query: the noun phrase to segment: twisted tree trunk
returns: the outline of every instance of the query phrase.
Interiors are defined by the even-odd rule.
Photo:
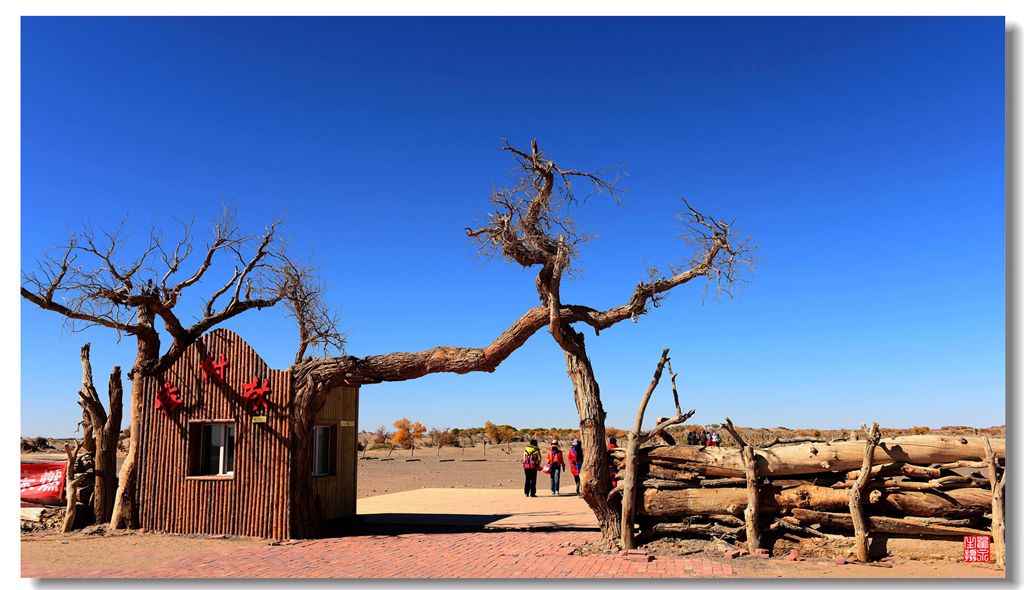
[[[145,395],[145,375],[153,374],[157,367],[160,357],[160,341],[152,327],[154,323],[154,315],[147,307],[139,307],[138,312],[138,325],[150,328],[151,334],[137,337],[137,353],[135,362],[129,376],[131,383],[131,392],[129,449],[118,476],[118,484],[110,525],[112,529],[139,528],[139,510],[137,493],[139,467],[137,460],[141,439],[142,410],[146,402]]]
[[[290,500],[292,504],[290,530],[292,538],[308,538],[315,535],[320,520],[313,490],[312,471],[312,435],[316,414],[323,405],[329,389],[311,378],[307,378],[305,382],[295,384],[295,395],[291,433],[292,459]]]
[[[850,517],[855,537],[854,542],[855,556],[858,561],[865,562],[869,561],[868,541],[867,536],[869,524],[864,514],[862,504],[862,494],[871,476],[873,463],[874,452],[879,439],[878,423],[873,422],[864,448],[861,469],[849,492],[849,501]]]
[[[94,470],[93,509],[96,523],[109,522],[113,511],[117,483],[116,470],[116,455],[122,417],[122,400],[121,367],[113,367],[108,386],[108,397],[109,415],[101,402],[94,385],[90,360],[90,344],[86,343],[81,349],[82,379],[82,388],[79,392],[79,402],[83,409],[85,421],[83,448],[94,453]]]
[[[67,463],[65,479],[66,512],[64,520],[62,524],[62,532],[67,533],[73,530],[77,515],[77,507],[79,496],[79,490],[85,478],[85,474],[81,474],[75,478],[74,471],[75,465],[79,452],[82,446],[77,440],[73,446],[69,443],[65,444],[65,451],[67,455]]]
[[[581,495],[595,514],[604,539],[611,540],[618,539],[621,528],[620,509],[608,498],[612,487],[609,466],[610,462],[606,447],[605,413],[600,397],[600,390],[590,361],[586,353],[584,336],[563,323],[559,341],[569,343],[564,349],[567,373],[573,385],[574,397],[580,420],[581,440],[583,447],[584,460],[581,469]]]

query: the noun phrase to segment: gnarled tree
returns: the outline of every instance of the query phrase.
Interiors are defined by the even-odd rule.
[[[418,352],[359,357],[347,356],[300,360],[293,368],[296,389],[294,430],[296,467],[293,471],[293,535],[310,534],[316,524],[310,478],[310,434],[316,412],[322,406],[331,387],[407,380],[442,372],[462,374],[477,371],[491,371],[540,329],[546,327],[564,351],[567,370],[573,386],[585,453],[582,495],[596,514],[605,538],[614,539],[619,535],[620,512],[608,499],[611,484],[608,458],[605,452],[605,416],[598,383],[586,352],[584,336],[572,327],[579,322],[599,332],[627,319],[636,320],[663,299],[669,290],[703,276],[717,293],[730,293],[745,267],[752,263],[752,248],[746,240],[738,240],[731,224],[704,214],[687,204],[682,216],[685,237],[695,248],[691,258],[661,274],[653,269],[648,280],[639,282],[625,304],[605,310],[561,302],[560,286],[563,275],[572,269],[582,244],[591,237],[575,226],[568,212],[577,202],[574,183],[583,182],[618,199],[620,194],[615,181],[599,173],[559,167],[532,142],[530,153],[518,150],[506,141],[502,149],[512,155],[518,164],[519,177],[514,187],[497,191],[491,196],[495,210],[484,227],[467,228],[467,234],[479,243],[484,253],[497,254],[524,267],[538,267],[535,283],[540,304],[528,310],[492,342],[481,348],[441,346]]]
[[[240,233],[233,211],[225,210],[213,223],[210,240],[191,273],[183,274],[194,247],[191,224],[182,224],[182,237],[169,244],[155,228],[150,232],[147,245],[138,256],[130,257],[124,253],[129,243],[122,224],[116,231],[97,234],[88,228],[74,234],[53,254],[40,261],[35,272],[23,273],[21,296],[43,309],[63,315],[71,332],[99,325],[136,339],[136,356],[128,375],[131,380],[130,448],[119,474],[111,521],[112,528],[130,528],[137,525],[137,450],[141,435],[139,426],[144,400],[143,377],[160,375],[206,332],[243,312],[271,307],[296,290],[293,268],[276,236],[277,222],[271,225],[261,234],[252,235]],[[186,289],[200,283],[222,258],[235,265],[232,274],[206,301],[199,318],[189,325],[184,323],[177,307]],[[163,351],[158,319],[171,340]]]

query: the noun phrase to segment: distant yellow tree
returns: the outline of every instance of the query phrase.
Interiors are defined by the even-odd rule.
[[[424,433],[427,431],[426,427],[417,421],[413,423],[410,428],[411,443],[413,447],[417,441],[423,438]]]
[[[393,425],[396,429],[391,438],[392,444],[405,448],[411,448],[413,441],[412,431],[413,425],[407,418],[402,418],[396,421],[395,421]]]

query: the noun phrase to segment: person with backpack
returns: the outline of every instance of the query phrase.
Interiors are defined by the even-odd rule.
[[[551,478],[551,489],[552,495],[560,495],[560,473],[565,467],[563,452],[559,449],[557,441],[553,441],[546,457],[546,465],[545,469],[549,474]]]
[[[581,482],[580,477],[580,471],[582,466],[583,454],[582,443],[578,438],[573,440],[569,452],[569,465],[576,484],[576,494],[579,495]]]
[[[719,447],[720,445],[720,439],[719,435],[717,431],[713,431],[711,435],[711,442],[713,447]]]
[[[541,457],[539,448],[536,439],[531,439],[524,451],[522,463],[525,477],[524,490],[524,494],[528,497],[536,497],[537,472],[540,467]]]

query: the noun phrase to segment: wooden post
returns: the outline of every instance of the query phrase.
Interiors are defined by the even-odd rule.
[[[664,348],[653,377],[641,401],[636,414],[633,430],[627,433],[625,465],[623,470],[622,497],[621,538],[623,549],[628,550],[635,548],[634,528],[635,520],[636,481],[638,468],[637,454],[643,438],[642,424],[645,411],[654,390],[658,384],[664,367],[668,360],[669,348]]]
[[[639,447],[656,436],[660,436],[668,427],[683,423],[694,414],[694,410],[682,414],[676,383],[676,375],[672,370],[671,363],[668,357],[669,349],[665,347],[652,379],[637,410],[633,430],[628,432],[625,453],[625,463],[619,473],[622,477],[622,484],[612,488],[608,495],[609,500],[617,491],[622,493],[621,504],[620,535],[623,550],[635,549],[636,541],[633,530],[636,518],[637,477],[639,465]],[[671,377],[671,386],[677,413],[673,418],[660,419],[653,429],[646,433],[642,431],[643,417],[650,399],[660,380],[662,372],[666,366]]]
[[[747,494],[747,505],[744,512],[748,550],[752,554],[761,548],[759,524],[760,514],[760,496],[757,478],[756,461],[753,447],[747,444],[735,429],[730,418],[725,417],[725,427],[740,447],[741,456],[744,469]]]
[[[993,451],[988,436],[984,440],[987,461],[988,475],[992,490],[991,530],[997,566],[1004,567],[1006,563],[1005,540],[1004,491],[1006,470],[1004,469],[1001,477],[997,478],[998,472],[998,461]]]
[[[76,441],[73,447],[70,443],[65,444],[65,450],[68,458],[67,462],[65,488],[65,493],[67,500],[67,505],[65,518],[62,525],[62,532],[67,533],[72,530],[75,522],[79,495],[79,487],[85,477],[85,473],[76,478],[74,476],[74,466],[82,444]]]
[[[858,561],[865,562],[869,561],[867,532],[868,524],[863,512],[861,496],[871,476],[874,452],[880,438],[879,430],[877,422],[873,422],[865,444],[861,469],[849,492],[849,506],[855,537],[854,543],[855,557]],[[861,426],[867,431],[866,426]]]

